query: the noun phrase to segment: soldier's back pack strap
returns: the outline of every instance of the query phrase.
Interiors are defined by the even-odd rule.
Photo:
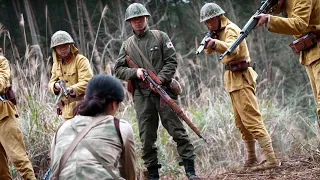
[[[306,50],[316,45],[320,40],[320,32],[311,32],[298,39],[297,39],[291,43],[289,45],[294,53],[298,54],[302,51]]]

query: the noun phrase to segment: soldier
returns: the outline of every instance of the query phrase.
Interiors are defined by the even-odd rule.
[[[247,45],[245,39],[231,55],[226,56],[222,61],[225,66],[224,81],[224,85],[230,96],[234,113],[235,123],[236,126],[239,130],[246,148],[247,156],[243,167],[249,167],[256,166],[253,169],[255,170],[273,168],[278,166],[273,149],[271,139],[267,131],[261,118],[261,115],[258,109],[257,100],[255,95],[256,91],[256,82],[257,74],[250,66],[249,68],[250,59]],[[227,49],[236,39],[240,34],[240,28],[223,15],[225,13],[221,7],[214,3],[207,3],[200,9],[200,22],[204,22],[209,30],[214,30],[214,35],[206,40],[205,52],[208,54],[215,52],[220,53],[224,53]],[[265,162],[257,166],[257,158],[255,151],[255,143],[257,140],[266,159]]]
[[[79,115],[70,120],[65,122],[57,131],[56,136],[53,140],[53,144],[51,152],[53,152],[51,159],[53,160],[52,170],[54,175],[59,179],[121,179],[136,180],[135,165],[135,157],[133,133],[131,126],[127,121],[117,119],[114,116],[124,98],[124,91],[120,82],[112,76],[106,75],[95,75],[89,82],[86,91],[86,96],[84,100],[80,105]],[[75,139],[77,139],[82,130],[88,128],[95,120],[99,120],[95,126],[83,137],[71,153],[69,157],[62,158],[69,148]],[[65,165],[61,166],[63,159],[67,159]]]
[[[147,19],[150,15],[146,8],[141,4],[137,3],[133,3],[126,9],[125,20],[132,26],[134,35],[128,38],[122,45],[115,67],[115,75],[122,80],[132,80],[135,88],[133,95],[134,106],[138,121],[140,139],[143,145],[143,152],[142,157],[145,165],[148,170],[148,179],[159,179],[158,169],[162,166],[158,164],[157,153],[157,149],[155,143],[157,139],[157,132],[159,124],[159,115],[162,124],[177,144],[177,149],[179,154],[182,159],[186,174],[189,179],[194,179],[198,178],[195,173],[194,162],[195,157],[193,145],[191,143],[182,123],[176,114],[172,111],[168,105],[160,100],[160,96],[151,90],[152,85],[143,82],[143,71],[148,70],[152,70],[160,80],[163,87],[167,87],[176,71],[177,63],[176,53],[171,41],[166,33],[156,30],[149,30],[147,23]],[[138,68],[129,68],[126,60],[126,56],[130,56],[133,61],[140,67]],[[177,96],[173,95],[171,91],[167,88],[168,93],[172,98],[176,100]],[[146,58],[141,58],[142,54]]]
[[[4,57],[2,53],[2,49],[0,47],[0,180],[12,180],[10,173],[8,162],[8,158],[10,160],[23,179],[28,180],[36,180],[34,172],[30,161],[28,158],[22,134],[18,124],[18,113],[14,103],[16,101],[12,99],[13,102],[10,101],[11,97],[8,96],[8,94],[11,89],[9,80],[10,76],[10,69],[8,60]]]
[[[72,37],[67,32],[63,31],[58,31],[53,34],[51,40],[51,44],[50,48],[52,49],[53,64],[52,71],[51,70],[52,75],[48,85],[49,90],[56,95],[60,94],[61,87],[58,80],[63,80],[67,88],[67,90],[71,97],[62,96],[62,100],[58,103],[59,107],[57,113],[63,117],[66,120],[70,119],[74,117],[73,112],[76,105],[76,101],[83,99],[86,87],[89,80],[93,75],[88,59],[84,55],[79,54],[78,50],[75,46]]]
[[[286,1],[283,4],[283,0],[278,0],[278,8],[274,10],[274,14],[282,12],[287,17],[280,17],[267,14],[261,14],[255,17],[260,19],[256,27],[259,27],[265,24],[269,31],[275,33],[281,34],[292,35],[297,39],[301,38],[309,33],[317,33],[317,39],[314,43],[314,45],[307,49],[300,51],[300,62],[305,68],[308,75],[313,92],[315,101],[317,106],[317,115],[319,121],[320,113],[320,42],[319,44],[320,36],[320,18],[319,14],[320,10],[320,0],[296,0]]]

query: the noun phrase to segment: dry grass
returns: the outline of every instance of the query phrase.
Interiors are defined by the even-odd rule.
[[[208,176],[239,167],[244,159],[244,148],[238,131],[234,126],[231,106],[228,94],[223,89],[223,66],[216,60],[217,56],[201,56],[196,58],[190,57],[194,50],[190,50],[187,54],[178,54],[179,68],[176,74],[184,89],[184,93],[179,99],[180,104],[188,116],[203,133],[209,144],[206,144],[201,140],[188,128],[186,128],[196,149],[197,158],[196,163],[198,172],[203,175]],[[10,43],[11,51],[7,50],[6,55],[11,62],[12,72],[12,83],[18,98],[18,106],[20,114],[20,123],[28,153],[38,177],[42,177],[49,164],[48,158],[51,140],[58,123],[53,102],[54,98],[52,94],[48,92],[46,87],[50,74],[51,64],[47,63],[49,58],[43,56],[44,48],[37,45],[29,46],[25,38],[26,49],[23,57],[20,56],[14,44]],[[281,70],[277,70],[273,79],[261,79],[258,84],[259,107],[268,130],[272,138],[276,153],[278,157],[284,157],[294,154],[314,154],[319,144],[320,135],[315,122],[315,117],[307,115],[311,113],[301,113],[305,110],[315,109],[313,103],[312,96],[303,94],[311,94],[310,90],[305,93],[307,83],[297,87],[295,92],[291,94],[285,94],[279,90],[283,89],[285,76]],[[178,165],[179,159],[174,142],[162,126],[158,132],[159,161],[163,166],[161,170],[161,175],[177,179],[184,178],[183,168]],[[120,24],[118,34],[112,34],[105,28],[105,42],[101,52],[102,65],[107,64],[108,68],[113,66],[109,64],[117,56],[115,43],[121,42],[126,34],[125,24]],[[136,163],[139,174],[145,170],[141,156],[141,143],[138,136],[137,122],[131,100],[127,99],[122,104],[121,110],[117,116],[127,120],[132,124],[135,135],[137,162]],[[95,50],[99,29],[106,9],[103,10],[96,36],[91,44]],[[3,33],[10,41],[10,34],[0,25],[0,37]],[[91,52],[89,59],[95,58],[95,52]],[[18,176],[15,170],[11,168],[14,178]],[[278,86],[266,86],[274,83]],[[269,87],[264,89],[259,89],[259,87]],[[25,33],[24,22],[22,26]]]

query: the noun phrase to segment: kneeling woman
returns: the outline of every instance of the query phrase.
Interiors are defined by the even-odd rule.
[[[128,122],[118,119],[114,116],[119,107],[119,103],[123,101],[124,97],[123,87],[118,80],[111,76],[105,75],[95,75],[89,82],[86,89],[86,97],[79,107],[79,115],[70,120],[65,122],[58,130],[53,140],[51,154],[53,179],[127,179],[131,180],[136,179],[133,133],[131,126]]]

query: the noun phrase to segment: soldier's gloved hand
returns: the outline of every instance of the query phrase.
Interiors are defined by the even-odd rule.
[[[206,42],[205,49],[215,49],[216,47],[215,39],[214,39],[210,37],[206,39]]]
[[[142,68],[138,68],[136,74],[137,78],[140,79],[144,79],[144,75],[143,72],[146,71],[146,70]]]

